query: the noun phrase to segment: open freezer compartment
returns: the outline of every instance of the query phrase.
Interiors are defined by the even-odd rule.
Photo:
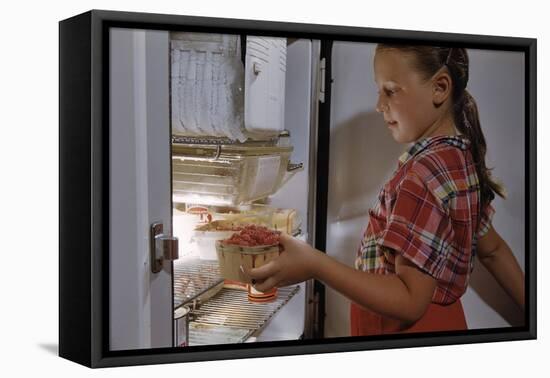
[[[172,32],[170,36],[171,118],[173,133],[180,136],[195,137],[220,137],[243,142],[248,139],[259,140],[269,139],[278,135],[284,128],[285,82],[287,61],[287,39],[274,37],[186,32]]]

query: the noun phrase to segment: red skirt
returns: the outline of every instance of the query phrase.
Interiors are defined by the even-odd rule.
[[[465,319],[464,312],[460,300],[458,300],[449,305],[440,305],[431,303],[423,316],[416,323],[404,329],[402,325],[398,320],[384,316],[364,308],[354,303],[351,304],[350,313],[351,336],[359,336],[378,335],[392,333],[434,332],[441,331],[468,330]]]

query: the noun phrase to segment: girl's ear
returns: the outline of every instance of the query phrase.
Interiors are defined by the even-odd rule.
[[[451,95],[452,86],[452,82],[449,73],[444,70],[436,75],[433,79],[432,95],[432,99],[433,103],[436,108],[440,107]]]

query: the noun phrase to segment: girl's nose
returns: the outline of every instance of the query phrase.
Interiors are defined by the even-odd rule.
[[[379,95],[378,98],[376,105],[376,111],[382,113],[388,110],[388,107],[386,103],[382,101],[382,96]]]

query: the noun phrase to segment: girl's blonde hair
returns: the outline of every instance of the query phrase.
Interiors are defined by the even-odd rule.
[[[495,198],[495,193],[506,199],[506,191],[503,185],[491,177],[491,169],[487,168],[485,158],[487,146],[481,127],[477,105],[475,100],[466,88],[469,77],[469,58],[465,48],[456,48],[425,46],[378,44],[377,51],[392,49],[411,54],[414,68],[428,80],[445,65],[452,79],[452,98],[453,104],[452,108],[454,121],[458,130],[470,140],[470,148],[476,168],[480,187],[480,201],[482,209]]]

